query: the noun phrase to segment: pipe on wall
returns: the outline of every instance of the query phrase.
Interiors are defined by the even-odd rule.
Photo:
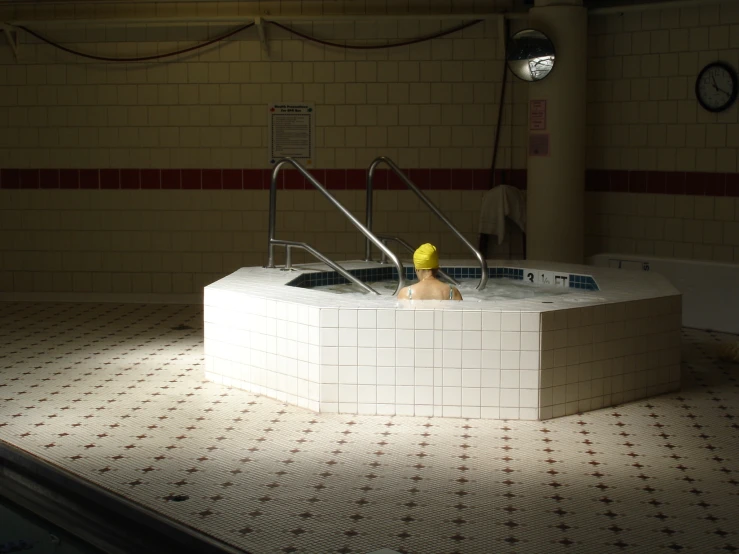
[[[258,17],[271,21],[318,21],[322,20],[333,21],[363,21],[434,20],[454,21],[493,20],[503,17],[503,13],[488,13],[486,14],[462,14],[374,15],[271,15],[267,16],[256,14],[237,17],[229,16],[185,16],[137,18],[124,17],[120,18],[74,19],[59,19],[49,20],[45,19],[17,20],[6,21],[9,24],[19,26],[70,27],[78,25],[92,25],[96,24],[117,25],[152,25],[211,24],[229,26],[241,25],[252,22]]]

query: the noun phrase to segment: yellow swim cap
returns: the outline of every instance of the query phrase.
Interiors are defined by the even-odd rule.
[[[439,266],[437,250],[435,246],[429,243],[427,243],[420,246],[414,253],[413,258],[415,269],[437,269]]]

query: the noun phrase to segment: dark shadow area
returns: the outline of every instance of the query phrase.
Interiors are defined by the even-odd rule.
[[[62,530],[68,540],[73,536],[76,549],[48,550],[57,554],[80,554],[152,552],[159,554],[233,554],[246,553],[144,508],[128,500],[108,492],[1,441],[0,442],[0,500],[11,503],[25,514],[31,514],[37,525],[45,524]],[[6,532],[0,527],[0,544]]]
[[[682,333],[682,391],[698,390],[708,388],[739,387],[739,363],[723,360],[719,356],[721,346],[730,341],[738,341],[739,337],[731,334],[709,331],[692,330],[685,328]]]

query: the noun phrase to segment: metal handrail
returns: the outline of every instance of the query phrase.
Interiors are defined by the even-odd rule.
[[[306,243],[295,241],[291,241],[274,239],[271,244],[286,246],[287,250],[285,269],[287,270],[292,269],[290,253],[290,247],[302,248],[327,265],[351,282],[362,288],[365,292],[372,293],[379,295],[377,291],[347,271],[338,264],[315,249]]]
[[[486,261],[484,257],[454,226],[431,201],[408,178],[392,160],[384,156],[375,159],[370,166],[368,171],[367,179],[366,225],[370,233],[372,228],[373,181],[375,169],[379,164],[384,163],[404,182],[407,187],[415,193],[438,218],[442,220],[463,243],[472,251],[479,262],[481,267],[481,278],[476,288],[477,290],[481,290],[485,288],[488,278],[488,271]],[[371,246],[369,240],[366,242],[365,257],[365,261],[371,261]]]
[[[276,185],[278,173],[285,164],[289,164],[295,167],[312,186],[317,189],[348,218],[353,225],[367,238],[368,244],[371,240],[394,264],[398,273],[398,285],[394,294],[398,293],[405,285],[405,278],[404,269],[397,256],[378,239],[355,217],[324,188],[314,177],[292,158],[286,157],[279,160],[274,167],[271,178],[270,192],[268,240],[268,257],[267,268],[274,268],[274,245],[280,245],[301,247],[308,246],[304,243],[299,243],[287,245],[288,241],[280,241],[275,238],[276,214]],[[306,248],[306,250],[326,263],[327,258],[311,247]],[[353,282],[360,281],[347,272],[342,273],[337,269],[343,276]],[[330,266],[336,268],[341,266],[332,261]],[[374,290],[365,285],[369,289],[377,294]]]
[[[415,248],[410,244],[406,241],[398,237],[386,235],[375,235],[384,242],[390,241],[394,241],[398,243],[411,253],[411,254],[415,252]],[[461,284],[455,279],[439,268],[438,272],[446,281],[458,286]],[[386,263],[384,253],[379,263],[383,264]]]

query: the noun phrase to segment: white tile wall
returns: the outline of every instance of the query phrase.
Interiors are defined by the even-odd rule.
[[[143,66],[108,66],[83,62],[22,35],[22,59],[17,63],[9,48],[0,48],[0,167],[266,167],[264,103],[277,98],[300,99],[318,104],[319,161],[322,167],[362,167],[378,153],[396,156],[404,167],[486,167],[497,106],[500,53],[495,22],[426,45],[384,52],[346,53],[307,44],[271,28],[272,61],[266,61],[253,31],[184,60]],[[0,215],[5,225],[0,233],[0,289],[6,291],[91,291],[105,293],[193,292],[232,269],[264,263],[259,233],[264,229],[265,196],[242,190],[238,200],[225,192],[188,194],[136,192],[142,202],[118,190],[112,195],[6,195],[3,190]],[[734,3],[590,18],[588,168],[736,172],[737,168],[737,107],[716,116],[700,110],[694,97],[693,80],[703,65],[718,58],[739,66],[736,34],[739,12]],[[588,252],[608,251],[739,262],[739,214],[735,199],[594,193],[589,195]],[[81,29],[54,29],[53,37],[77,49],[121,55],[169,50],[221,32],[218,26],[121,27],[92,25]],[[440,29],[444,21],[403,20],[396,23],[299,23],[302,30],[340,39],[361,35],[367,27],[377,29],[390,41]],[[525,167],[525,113],[526,84],[511,83],[510,106],[505,106],[500,167]],[[304,217],[301,231],[325,249],[347,255],[360,249],[319,230],[321,215]],[[44,7],[4,8],[3,19],[45,17]],[[473,209],[452,218],[474,237]],[[443,196],[445,206],[477,201],[477,194],[467,193],[468,201],[451,191]],[[205,220],[213,212],[229,227],[213,232]],[[435,231],[414,218],[410,231],[419,237]],[[302,10],[298,3],[271,3],[271,11]],[[460,2],[434,3],[433,10],[460,10]],[[503,2],[467,5],[472,10],[505,8]],[[406,12],[423,7],[401,3],[392,9]],[[194,9],[185,3],[173,7],[172,15]],[[365,7],[358,11],[382,13],[388,6]],[[133,231],[140,235],[136,246],[126,241]],[[409,213],[390,200],[403,220]],[[100,16],[80,5],[85,18]],[[234,7],[209,3],[225,13]],[[108,212],[102,221],[98,212],[103,205]]]
[[[613,252],[637,255],[734,263],[739,262],[739,199],[732,197],[723,197],[630,193],[590,192],[586,194],[586,248],[589,253]]]
[[[59,51],[24,33],[19,33],[22,58],[17,63],[8,47],[0,51],[0,120],[6,122],[0,153],[0,165],[26,167],[267,167],[265,103],[296,100],[317,104],[317,159],[322,167],[364,167],[378,154],[391,154],[404,167],[484,167],[493,138],[486,130],[498,115],[493,103],[500,74],[492,62],[500,59],[497,18],[492,19],[431,43],[381,50],[343,50],[310,43],[274,27],[268,27],[269,59],[260,46],[256,28],[249,29],[218,45],[187,57],[154,64],[95,64]],[[223,33],[232,27],[199,23],[192,6],[182,2],[173,9],[190,23],[126,26],[109,18],[106,23],[74,24],[45,31],[64,46],[77,50],[118,56],[168,52]],[[365,29],[373,29],[371,40],[392,42],[433,33],[458,23],[443,19],[444,11],[493,12],[511,3],[505,0],[483,4],[476,2],[445,2],[433,7],[402,5],[401,12],[424,15],[433,9],[440,19],[328,20],[326,15],[283,23],[328,40],[363,39]],[[504,131],[500,161],[507,166],[525,164],[524,135]],[[514,100],[523,96],[511,93],[505,113],[505,126],[525,127],[525,102],[515,103],[518,113],[513,117]],[[288,11],[300,15],[300,3],[266,8],[272,14]],[[376,14],[396,12],[400,5],[389,9],[384,2],[368,10]],[[25,19],[52,17],[42,9],[21,15]],[[234,12],[234,3],[218,3],[219,16]],[[524,93],[525,84],[511,82],[512,93]],[[7,8],[3,21],[17,18]]]
[[[695,99],[694,84],[700,68],[712,61],[722,59],[737,66],[739,59],[731,41],[733,25],[739,21],[739,11],[733,1],[717,6],[675,8],[607,17],[590,18],[589,66],[590,94],[589,118],[590,136],[589,160],[592,168],[701,171],[737,171],[736,144],[727,142],[726,125],[737,122],[736,109],[717,115],[700,109]]]
[[[486,22],[430,43],[376,51],[345,51],[308,43],[276,28],[269,28],[270,58],[261,50],[256,29],[249,29],[216,47],[153,64],[99,64],[62,53],[21,32],[20,61],[4,46],[0,52],[0,168],[267,168],[266,103],[283,100],[313,102],[316,106],[317,168],[365,168],[377,155],[388,155],[404,168],[487,168],[492,139],[489,130],[497,121],[501,55],[496,17]],[[88,292],[111,294],[198,294],[203,286],[240,267],[262,265],[267,195],[261,191],[103,191],[32,195],[0,192],[0,290],[19,292]],[[265,4],[208,2],[206,8],[188,2],[168,4],[167,16],[181,17],[186,23],[124,25],[115,18],[145,18],[155,5],[143,3],[116,11],[93,11],[89,4],[22,7],[0,6],[1,21],[45,19],[105,18],[106,22],[37,27],[65,46],[87,52],[120,56],[172,51],[223,33],[232,27],[202,24],[203,8],[238,20],[255,13],[311,15],[316,20],[283,21],[326,39],[364,39],[393,41],[426,35],[458,23],[443,16],[450,12],[492,12],[509,7],[509,0],[387,4],[383,2],[333,3],[329,10],[305,8],[322,3],[272,2]],[[361,249],[360,239],[340,235],[350,229],[340,215],[310,193],[287,191],[280,197],[280,210],[292,211],[290,232],[333,257],[352,259]],[[509,81],[498,166],[522,168],[525,164],[524,137],[511,128],[525,128],[525,84]],[[461,191],[431,192],[437,203],[455,207],[448,216],[474,241],[479,193],[465,191],[475,199],[463,200]],[[459,245],[423,219],[414,218],[408,241],[431,240],[450,253],[459,251]],[[396,202],[397,191],[385,191],[395,213],[387,221],[407,221],[413,210],[407,201]],[[398,19],[330,21],[327,16],[345,12],[356,15],[392,13],[404,16]],[[341,201],[355,208],[362,194],[348,190]]]
[[[739,109],[737,105],[717,115],[700,108],[695,96],[695,81],[701,69],[710,62],[721,60],[739,69],[739,4],[730,1],[717,4],[636,12],[589,19],[588,110],[588,135],[587,167],[593,169],[736,173],[739,169]],[[739,263],[739,242],[736,231],[739,226],[736,198],[613,193],[588,193],[587,210],[586,249],[588,253],[613,252]]]

